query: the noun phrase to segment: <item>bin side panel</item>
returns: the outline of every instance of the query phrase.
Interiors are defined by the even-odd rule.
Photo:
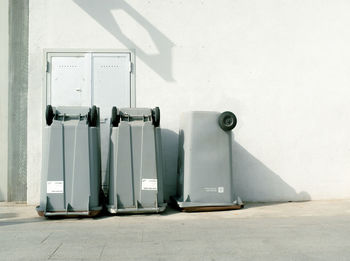
[[[192,128],[193,124],[192,113],[183,113],[180,120],[179,143],[179,153],[180,159],[179,157],[180,162],[179,173],[179,179],[178,181],[180,186],[179,191],[181,196],[180,198],[184,201],[191,201],[191,184],[192,180],[191,175],[191,156],[192,152],[191,143]]]
[[[140,182],[141,176],[141,160],[142,138],[142,134],[143,130],[141,125],[134,125],[129,123],[131,134],[130,147],[131,145],[131,153],[132,177],[134,193],[134,199],[139,202],[140,196],[140,189],[141,180]],[[135,206],[138,207],[137,203],[135,200]]]
[[[178,171],[177,184],[177,195],[180,201],[184,201],[189,198],[189,192],[190,192],[187,188],[189,187],[188,183],[190,182],[188,175],[185,176],[185,173],[189,173],[189,161],[190,161],[189,157],[190,153],[187,153],[189,149],[185,150],[188,146],[189,141],[187,140],[187,136],[189,136],[190,129],[191,125],[191,118],[189,113],[181,113],[181,119],[179,125],[179,133],[178,156],[178,168],[177,173]],[[186,190],[184,184],[186,183],[186,188]],[[184,138],[186,133],[186,139]]]
[[[142,136],[141,159],[141,181],[140,196],[139,201],[143,207],[157,207],[157,195],[158,187],[156,159],[156,152],[155,133],[154,126],[149,122],[145,122],[142,128]]]
[[[99,139],[98,128],[94,127],[90,127],[89,130],[89,151],[90,173],[90,195],[89,206],[90,208],[94,208],[99,207],[100,202],[99,201],[101,186],[101,159],[99,155],[100,155],[100,144]]]
[[[44,155],[45,159],[44,159],[46,168],[42,171],[45,171],[46,180],[43,180],[45,189],[43,192],[47,196],[47,200],[46,211],[65,211],[65,193],[64,193],[66,189],[65,184],[64,161],[64,132],[63,125],[59,122],[55,122],[49,127],[45,127],[45,131],[49,135],[45,136],[48,138],[47,143],[48,143],[47,150]]]
[[[115,171],[112,175],[115,175],[115,179],[114,182],[116,190],[116,197],[115,201],[117,204],[118,208],[126,208],[135,207],[134,193],[133,182],[132,157],[131,131],[130,125],[121,123],[119,126],[119,130],[117,138],[117,143],[115,140],[113,146],[116,146],[116,152],[114,159],[115,160],[114,164],[116,164]]]
[[[116,202],[117,196],[115,190],[115,183],[117,167],[117,161],[116,163],[117,157],[117,150],[118,152],[117,145],[119,128],[115,127],[111,129],[110,141],[109,154],[109,180],[108,201],[108,205],[116,207],[117,201]]]
[[[162,144],[161,130],[158,126],[156,129],[155,127],[155,132],[156,152],[157,156],[156,159],[157,168],[158,188],[158,204],[164,202],[164,172],[165,168],[163,159]]]
[[[69,200],[70,205],[74,211],[88,211],[90,191],[90,173],[89,150],[89,134],[88,125],[81,121],[79,121],[74,131],[75,140],[71,148],[73,151],[72,185],[71,190],[71,197]]]
[[[40,190],[41,188],[40,195],[40,206],[42,210],[46,210],[47,192],[47,179],[49,164],[49,144],[50,140],[51,128],[47,126],[46,126],[43,131],[43,156],[42,160],[41,179],[41,183]]]
[[[75,125],[68,125],[63,122],[62,124],[64,132],[64,158],[65,184],[65,188],[66,208],[70,203],[71,205],[71,201],[73,190],[72,192],[73,172],[74,153],[75,141]],[[66,210],[69,211],[69,209]]]
[[[109,174],[109,164],[110,138],[110,119],[106,119],[105,118],[106,122],[101,122],[99,132],[100,132],[99,136],[100,142],[101,165],[101,182],[102,188],[105,194],[107,194],[109,190],[109,181],[110,183]]]

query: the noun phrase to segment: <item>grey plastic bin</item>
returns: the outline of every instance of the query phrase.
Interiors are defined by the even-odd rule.
[[[42,216],[54,216],[61,215],[68,216],[72,215],[77,216],[93,216],[98,214],[102,209],[100,201],[101,192],[100,159],[99,124],[99,110],[94,105],[91,109],[88,107],[61,107],[53,108],[48,104],[46,111],[46,127],[44,128],[42,169],[40,206],[37,207],[38,214]]]
[[[123,108],[118,110],[114,106],[112,110],[111,125],[110,153],[109,172],[110,170],[109,194],[109,204],[107,209],[111,213],[134,213],[161,212],[165,210],[166,206],[163,196],[163,168],[161,138],[161,130],[159,127],[160,115],[159,108],[152,109],[132,108]]]
[[[189,211],[194,211],[222,209],[234,209],[241,208],[243,205],[240,199],[234,195],[232,175],[232,135],[231,131],[235,126],[237,121],[235,115],[230,112],[218,113],[220,112],[209,112],[196,111],[183,113],[180,119],[179,144],[178,195],[176,201],[179,207]]]

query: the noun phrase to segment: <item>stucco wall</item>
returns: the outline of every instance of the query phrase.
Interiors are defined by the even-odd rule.
[[[8,201],[8,82],[8,70],[9,42],[9,4],[8,0],[4,1],[0,1],[0,87],[0,117],[1,121],[0,128],[0,190],[0,201]]]
[[[28,66],[28,0],[5,0],[0,2],[0,90],[0,201],[15,201],[19,202],[26,201],[27,192],[26,188],[27,176],[26,177],[27,167],[26,155],[27,151],[27,114]]]
[[[26,201],[27,175],[27,108],[28,102],[27,98],[28,88],[28,15],[28,0],[10,0],[9,5],[9,67],[8,118],[9,116],[8,127],[8,171],[9,201]]]
[[[167,165],[166,187],[171,190],[174,186],[176,168],[177,132],[180,112],[190,110],[230,110],[236,113],[239,121],[234,133],[234,177],[237,195],[248,201],[264,201],[350,198],[350,138],[349,104],[350,92],[350,4],[347,0],[305,1],[284,1],[274,0],[256,1],[230,0],[214,1],[204,0],[182,1],[133,1],[32,0],[30,4],[28,123],[28,203],[37,203],[39,198],[40,169],[41,163],[42,94],[44,73],[43,66],[43,48],[128,48],[136,50],[136,106],[152,107],[156,105],[161,108],[164,143]]]

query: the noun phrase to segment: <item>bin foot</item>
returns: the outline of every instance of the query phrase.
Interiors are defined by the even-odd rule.
[[[157,207],[151,208],[128,208],[118,209],[114,207],[116,206],[108,206],[107,209],[109,213],[114,214],[132,214],[155,213],[159,213],[163,212],[166,208],[167,204],[165,203]]]
[[[190,207],[186,207],[180,208],[181,211],[186,212],[202,212],[217,211],[234,210],[236,210],[244,208],[244,205],[232,205],[230,206],[206,206]]]
[[[39,207],[41,206],[37,206],[36,209],[37,212],[39,216],[44,217],[94,217],[98,215],[102,212],[102,207],[97,208],[97,209],[86,211],[68,211],[70,212],[64,211],[59,211],[45,212]]]
[[[202,212],[217,211],[232,210],[236,210],[244,208],[244,206],[243,202],[239,198],[230,204],[231,203],[212,203],[192,202],[188,202],[180,201],[175,198],[171,197],[171,204],[181,211],[186,212]]]

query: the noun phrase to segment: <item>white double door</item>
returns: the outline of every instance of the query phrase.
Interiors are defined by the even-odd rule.
[[[101,138],[102,166],[102,181],[105,188],[108,186],[108,177],[106,176],[109,139],[109,123],[112,107],[116,106],[120,108],[131,106],[131,53],[123,53],[79,52],[75,53],[57,52],[49,52],[47,55],[47,91],[46,104],[50,104],[53,106],[90,106],[95,105],[100,108],[100,116],[101,122],[100,126]]]
[[[47,104],[54,106],[90,106],[95,105],[100,108],[101,119],[106,118],[110,116],[112,106],[125,107],[130,107],[131,103],[131,60],[130,53],[48,53],[48,77]]]

